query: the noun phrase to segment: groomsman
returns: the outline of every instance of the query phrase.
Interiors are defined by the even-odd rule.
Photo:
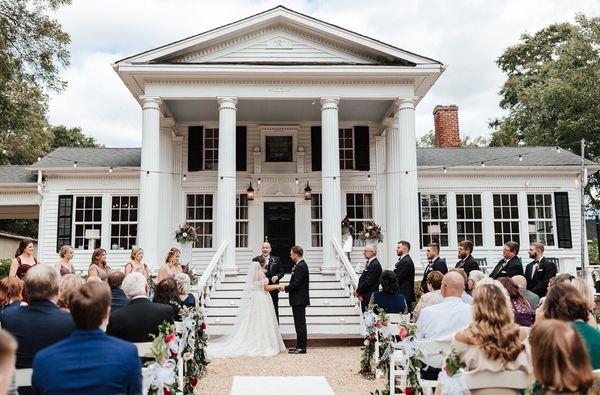
[[[454,268],[459,268],[464,270],[468,277],[470,272],[474,270],[481,270],[478,263],[472,255],[473,248],[473,244],[470,240],[465,240],[458,243],[458,258],[460,259]]]
[[[267,258],[268,262],[266,276],[269,280],[269,285],[279,284],[280,280],[284,277],[284,273],[281,268],[280,258],[276,256],[271,255],[272,248],[269,242],[263,242],[261,249],[261,253],[263,257]],[[278,289],[270,292],[277,318],[278,323],[279,321],[279,313],[278,309],[279,293]]]
[[[394,272],[396,275],[399,285],[399,290],[406,299],[408,310],[412,312],[412,305],[416,300],[414,290],[414,286],[415,266],[409,254],[411,248],[409,241],[402,241],[398,242],[396,250],[398,256],[400,257],[395,266]]]
[[[445,259],[439,257],[439,253],[440,249],[438,243],[430,243],[426,248],[426,255],[428,260],[428,264],[425,268],[422,281],[420,287],[421,293],[424,294],[428,292],[427,283],[427,275],[433,271],[439,271],[443,274],[446,274],[448,271],[447,265]]]
[[[516,275],[524,275],[523,267],[518,257],[519,248],[519,244],[513,241],[509,241],[504,245],[503,250],[503,257],[496,266],[490,275],[490,278],[495,279],[502,277],[512,277]]]
[[[367,260],[365,269],[359,279],[355,295],[359,297],[362,303],[361,307],[363,312],[365,312],[370,302],[371,296],[373,293],[379,289],[379,281],[382,271],[381,266],[376,256],[377,252],[375,245],[368,245],[364,247],[363,255]]]
[[[555,264],[546,260],[543,255],[544,251],[544,245],[538,242],[531,243],[529,250],[529,257],[534,260],[526,266],[525,276],[527,281],[527,290],[537,294],[540,298],[546,296],[548,285],[551,278],[556,276],[557,272],[557,269]]]

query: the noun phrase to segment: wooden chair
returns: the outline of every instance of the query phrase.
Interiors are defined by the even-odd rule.
[[[22,368],[20,369],[16,369],[15,372],[15,385],[18,387],[30,387],[32,382],[32,369],[30,368]]]
[[[487,265],[488,267],[487,258],[485,257],[481,258],[474,258],[478,264],[481,270],[484,274],[487,274]]]
[[[138,355],[140,358],[149,356],[152,344],[152,342],[140,342],[138,343],[133,343],[136,347],[138,351]]]
[[[405,353],[400,349],[395,349],[393,353],[390,355],[389,374],[389,381],[390,395],[394,395],[397,393],[395,391],[397,380],[399,380],[399,387],[404,389],[407,385],[407,378],[408,374],[407,363],[407,359]]]
[[[533,377],[522,371],[513,371],[495,372],[483,371],[476,373],[469,373],[465,374],[465,382],[469,390],[479,389],[525,389],[534,381]]]
[[[176,331],[178,334],[182,334],[183,332],[183,322],[181,321],[176,321],[174,322],[176,330]]]

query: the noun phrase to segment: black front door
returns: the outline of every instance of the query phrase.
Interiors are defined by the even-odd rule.
[[[271,244],[272,250],[272,255],[280,257],[281,261],[282,269],[287,273],[291,272],[293,264],[289,256],[291,247],[295,244],[295,208],[293,202],[264,202],[264,230],[265,240]]]

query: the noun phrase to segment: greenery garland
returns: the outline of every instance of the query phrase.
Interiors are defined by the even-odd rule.
[[[205,319],[201,309],[191,308],[185,306],[181,308],[180,313],[183,322],[184,330],[181,336],[181,351],[184,364],[184,393],[193,393],[194,389],[198,381],[206,372],[206,367],[209,363],[206,353],[207,340]]]
[[[175,395],[179,390],[177,375],[176,359],[178,354],[178,337],[174,323],[164,322],[159,325],[159,331],[158,335],[151,335],[153,338],[149,356],[152,360],[146,361],[144,371],[152,377],[148,377],[144,374],[144,382],[149,381],[148,388],[144,388],[144,393],[150,395]],[[157,369],[166,370],[170,370],[168,379],[158,379],[158,375],[155,373]],[[165,374],[160,377],[165,377]],[[146,387],[146,382],[143,386]]]

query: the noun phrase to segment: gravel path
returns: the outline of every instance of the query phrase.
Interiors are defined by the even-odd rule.
[[[286,351],[272,358],[246,357],[213,360],[208,366],[208,374],[200,379],[195,391],[196,394],[229,394],[234,376],[325,376],[329,384],[336,394],[368,394],[376,389],[385,389],[385,380],[381,379],[372,381],[364,379],[357,372],[359,368],[361,351],[359,347],[317,347],[309,349],[306,355],[289,355]],[[266,394],[285,393],[285,388],[275,388],[271,389],[264,389]]]

